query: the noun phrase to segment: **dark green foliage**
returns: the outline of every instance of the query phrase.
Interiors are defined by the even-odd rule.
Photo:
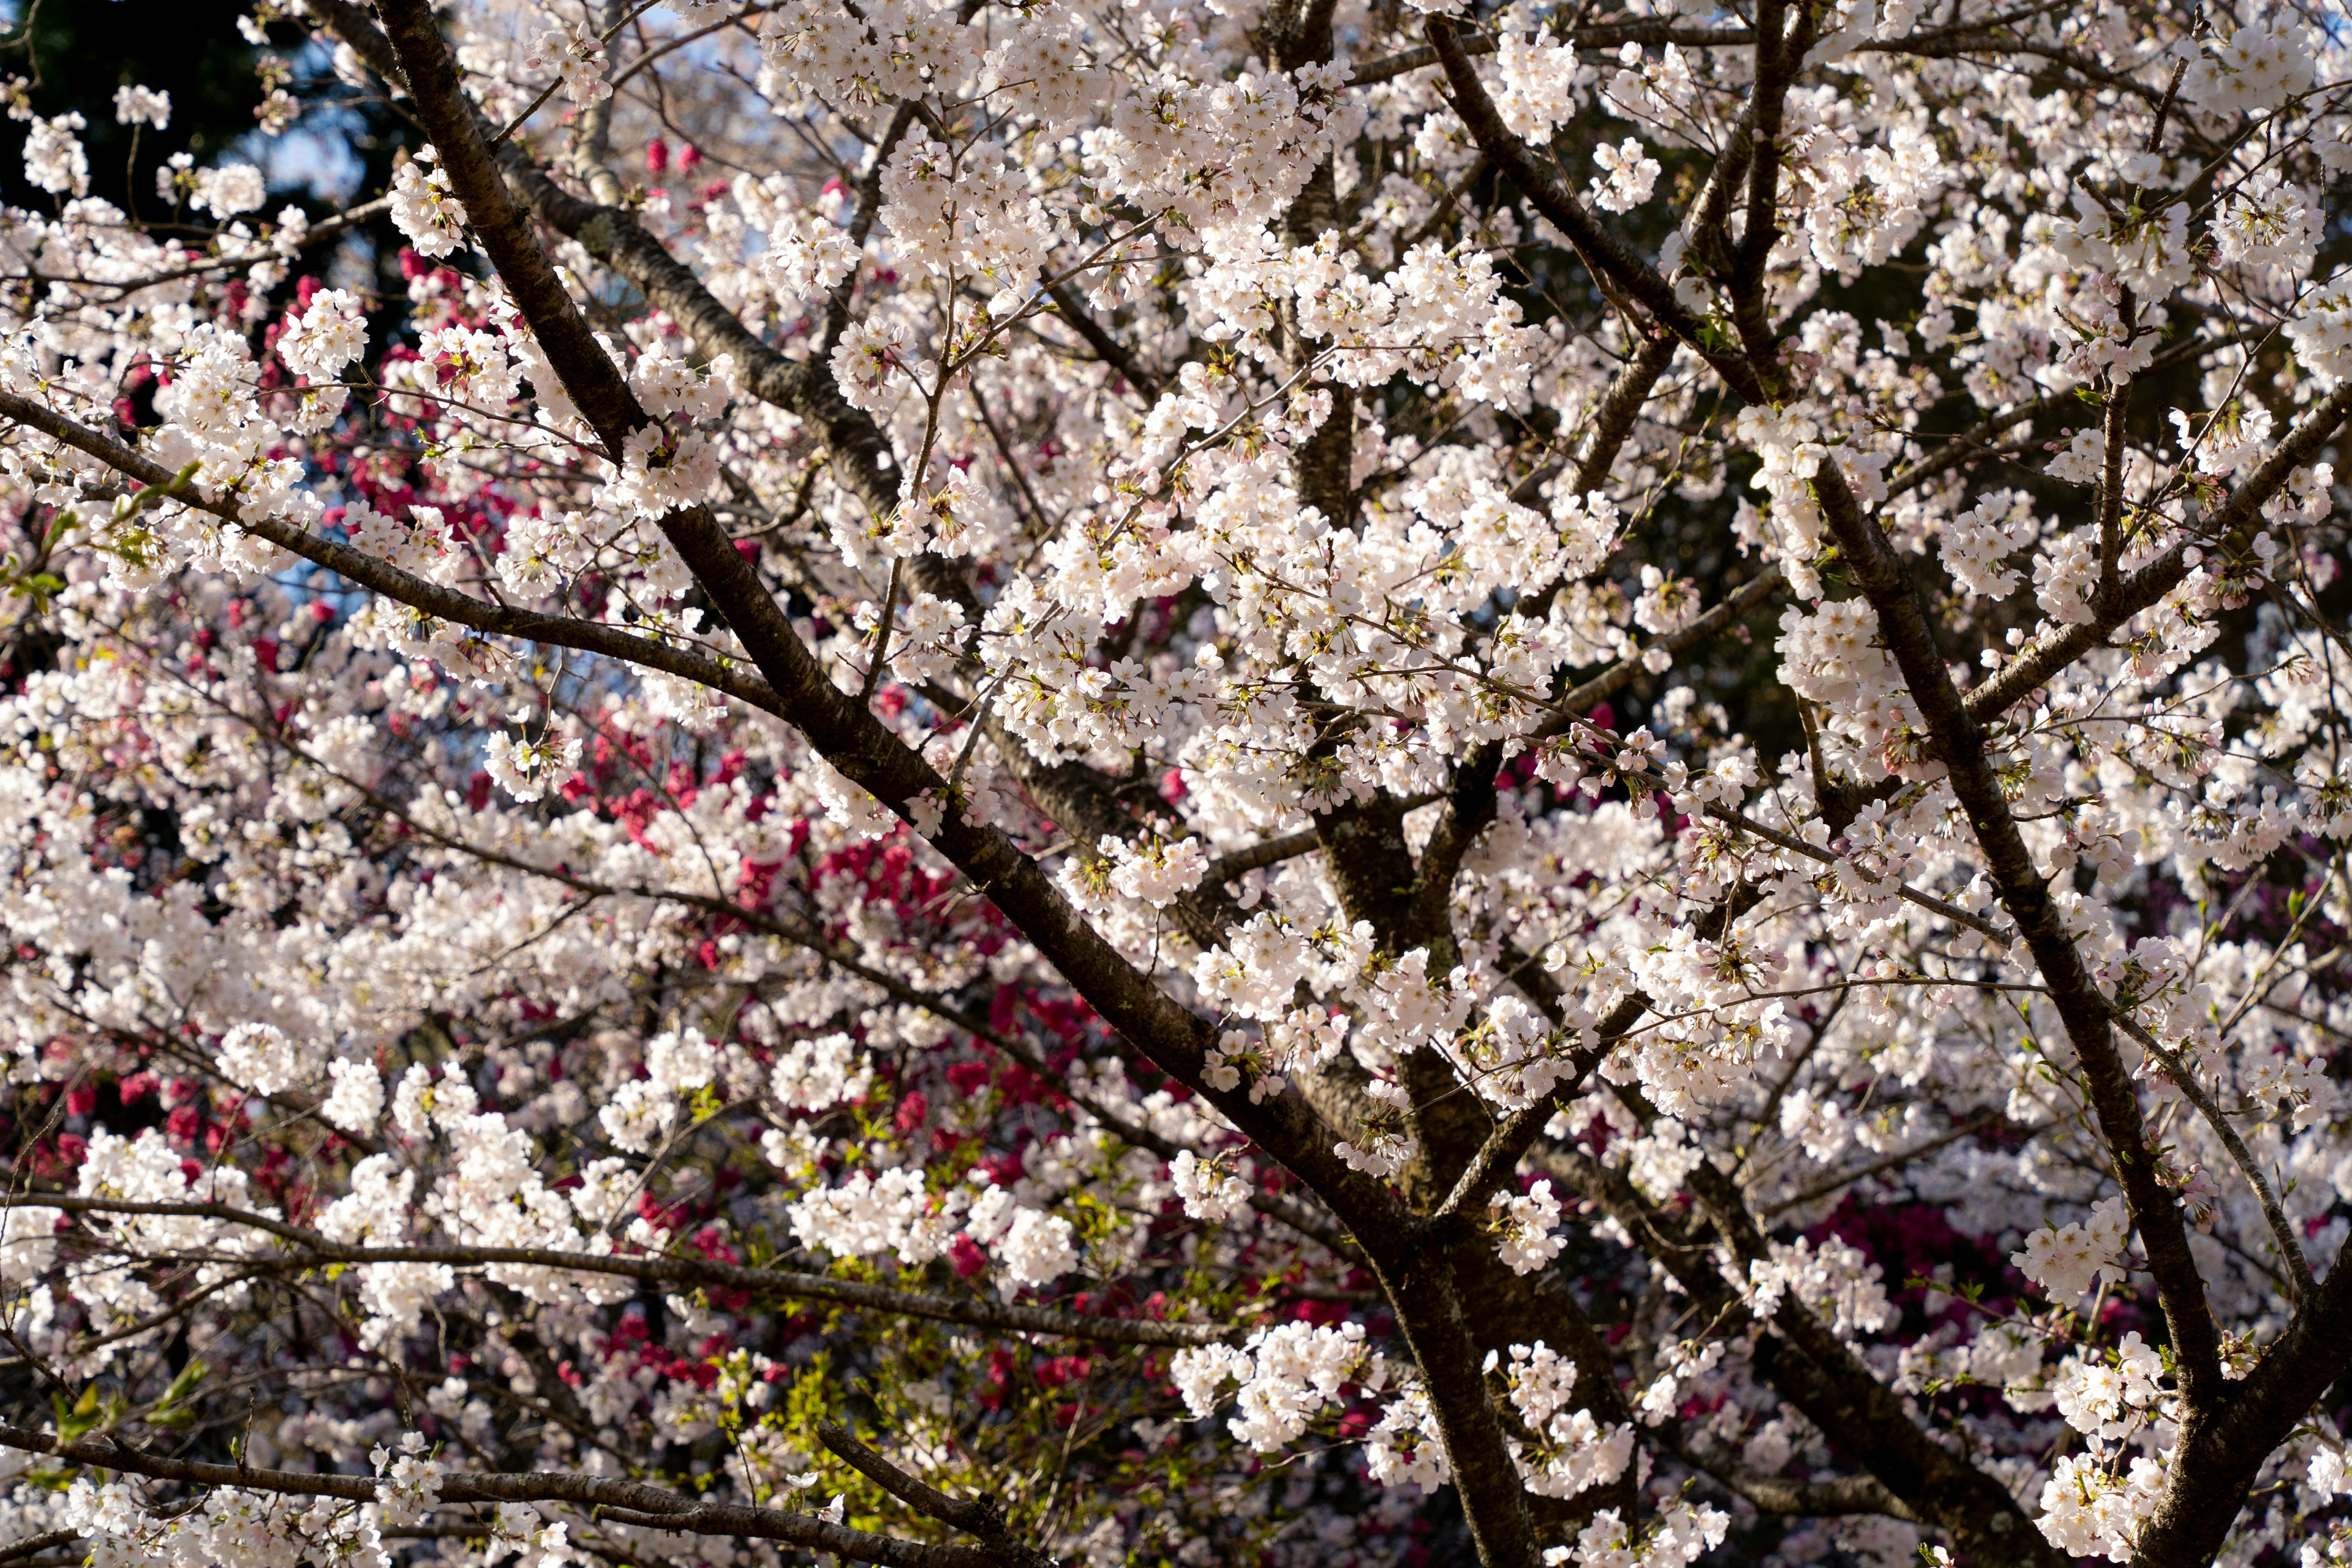
[[[12,46],[0,59],[0,69],[29,79],[34,112],[49,115],[79,110],[89,122],[80,135],[90,159],[90,194],[152,216],[156,210],[155,171],[172,152],[186,150],[205,163],[253,131],[263,91],[255,71],[259,50],[241,37],[236,21],[248,7],[236,0],[16,0]],[[173,108],[171,127],[162,134],[142,126],[133,164],[131,128],[115,122],[114,89],[128,83],[170,93]],[[27,184],[18,153],[19,132],[7,136],[0,164],[0,200],[46,210],[54,199]],[[289,55],[302,43],[290,26],[280,24],[271,30],[292,42],[278,51]]]

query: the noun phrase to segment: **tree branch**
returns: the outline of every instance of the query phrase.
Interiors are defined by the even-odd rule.
[[[824,1447],[885,1490],[924,1515],[982,1541],[987,1548],[1023,1568],[1053,1568],[1056,1560],[1013,1539],[1002,1509],[992,1496],[971,1501],[952,1498],[901,1470],[856,1439],[844,1426],[824,1421],[814,1429]]]
[[[1252,1105],[1245,1092],[1215,1090],[1201,1076],[1215,1031],[1160,991],[1085,921],[1040,868],[997,829],[970,825],[958,811],[949,813],[931,840],[1099,1012],[1155,1063],[1213,1103],[1268,1153],[1323,1194],[1359,1237],[1392,1225],[1396,1205],[1381,1184],[1349,1168],[1332,1152],[1332,1138],[1303,1100],[1294,1094]],[[478,117],[466,98],[426,0],[383,0],[380,8],[418,111],[485,249],[573,402],[615,453],[646,416],[559,281],[483,144]],[[786,717],[836,769],[901,816],[926,793],[944,797],[943,780],[874,717],[835,689],[706,507],[696,505],[666,514],[659,524],[782,700]],[[715,302],[681,321],[707,350],[732,346],[726,335],[704,339],[706,321],[728,323],[738,339],[750,334]],[[826,364],[797,366],[802,393],[822,376],[833,404],[842,404]],[[602,230],[612,240],[659,247],[635,226],[604,220]],[[640,258],[654,271],[685,268],[663,252]],[[916,561],[919,584],[925,562],[962,584],[944,559],[926,554]],[[583,225],[595,211],[573,202]],[[828,442],[849,438],[835,427]]]
[[[452,1473],[441,1477],[437,1496],[442,1504],[562,1501],[586,1508],[628,1510],[664,1531],[772,1540],[887,1568],[1030,1568],[1027,1563],[993,1549],[928,1545],[846,1528],[811,1515],[753,1507],[702,1502],[638,1482],[567,1473],[537,1471],[518,1473]],[[9,1426],[0,1426],[0,1447],[50,1456],[99,1468],[192,1485],[285,1495],[338,1498],[362,1504],[377,1501],[380,1483],[370,1478],[260,1468],[165,1458],[111,1441],[71,1441]]]
[[[299,1249],[299,1267],[413,1263],[469,1268],[512,1265],[628,1278],[653,1283],[748,1291],[760,1298],[811,1300],[1004,1331],[1038,1333],[1097,1342],[1171,1346],[1200,1345],[1236,1339],[1243,1331],[1217,1326],[1105,1317],[975,1299],[969,1300],[804,1273],[747,1268],[703,1260],[478,1246],[359,1247],[333,1242],[314,1230],[226,1205],[205,1202],[140,1201],[37,1192],[0,1196],[0,1208],[45,1207],[78,1214],[201,1217],[264,1231]]]
[[[2178,1055],[2167,1048],[2125,1008],[2116,1007],[2111,1015],[2118,1026],[2161,1063],[2168,1078],[2216,1133],[2252,1189],[2288,1271],[2296,1302],[2309,1298],[2316,1282],[2290,1222],[2252,1153],[2210,1095]]]
[[[679,676],[782,717],[782,700],[768,683],[718,658],[599,624],[494,605],[414,575],[354,548],[314,536],[273,516],[244,517],[233,494],[208,501],[159,463],[30,399],[0,391],[0,417],[40,433],[109,467],[159,495],[219,518],[386,597],[478,632],[588,652]]]

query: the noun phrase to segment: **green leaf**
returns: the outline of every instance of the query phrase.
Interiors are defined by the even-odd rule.
[[[92,1385],[86,1388],[77,1402],[68,1408],[62,1394],[52,1395],[53,1410],[59,1436],[70,1441],[79,1439],[99,1426],[101,1419],[98,1390]]]
[[[192,1359],[174,1377],[145,1417],[150,1424],[172,1426],[184,1426],[194,1423],[194,1412],[185,1404],[210,1372],[208,1363],[201,1359]]]

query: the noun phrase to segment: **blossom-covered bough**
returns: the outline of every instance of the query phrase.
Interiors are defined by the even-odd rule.
[[[9,533],[0,775],[8,1183],[0,1218],[0,1563],[1048,1563],[1476,1562],[1483,1564],[2352,1563],[2342,1383],[2352,1363],[2352,652],[2330,458],[2351,407],[2352,12],[2253,5],[1186,4],[278,0],[246,24],[311,64],[265,55],[265,131],[360,103],[408,138],[387,192],[313,223],[242,157],[171,162],[145,216],[104,198],[78,134],[100,113],[168,136],[172,106],[148,89],[26,122],[25,173],[54,203],[0,220],[0,500]],[[406,296],[364,251],[388,214]]]

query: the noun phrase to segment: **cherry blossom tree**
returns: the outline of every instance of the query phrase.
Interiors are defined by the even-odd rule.
[[[172,138],[171,98],[139,82],[60,114],[6,83],[34,208],[0,213],[2,1059],[0,1564],[902,1565],[1477,1563],[1485,1566],[2352,1563],[2352,658],[2332,456],[2352,403],[2352,9],[2226,5],[1141,0],[260,0],[255,137],[173,153],[122,205],[83,142],[93,124]],[[272,203],[268,142],[330,103],[398,130],[390,182],[334,213]]]

